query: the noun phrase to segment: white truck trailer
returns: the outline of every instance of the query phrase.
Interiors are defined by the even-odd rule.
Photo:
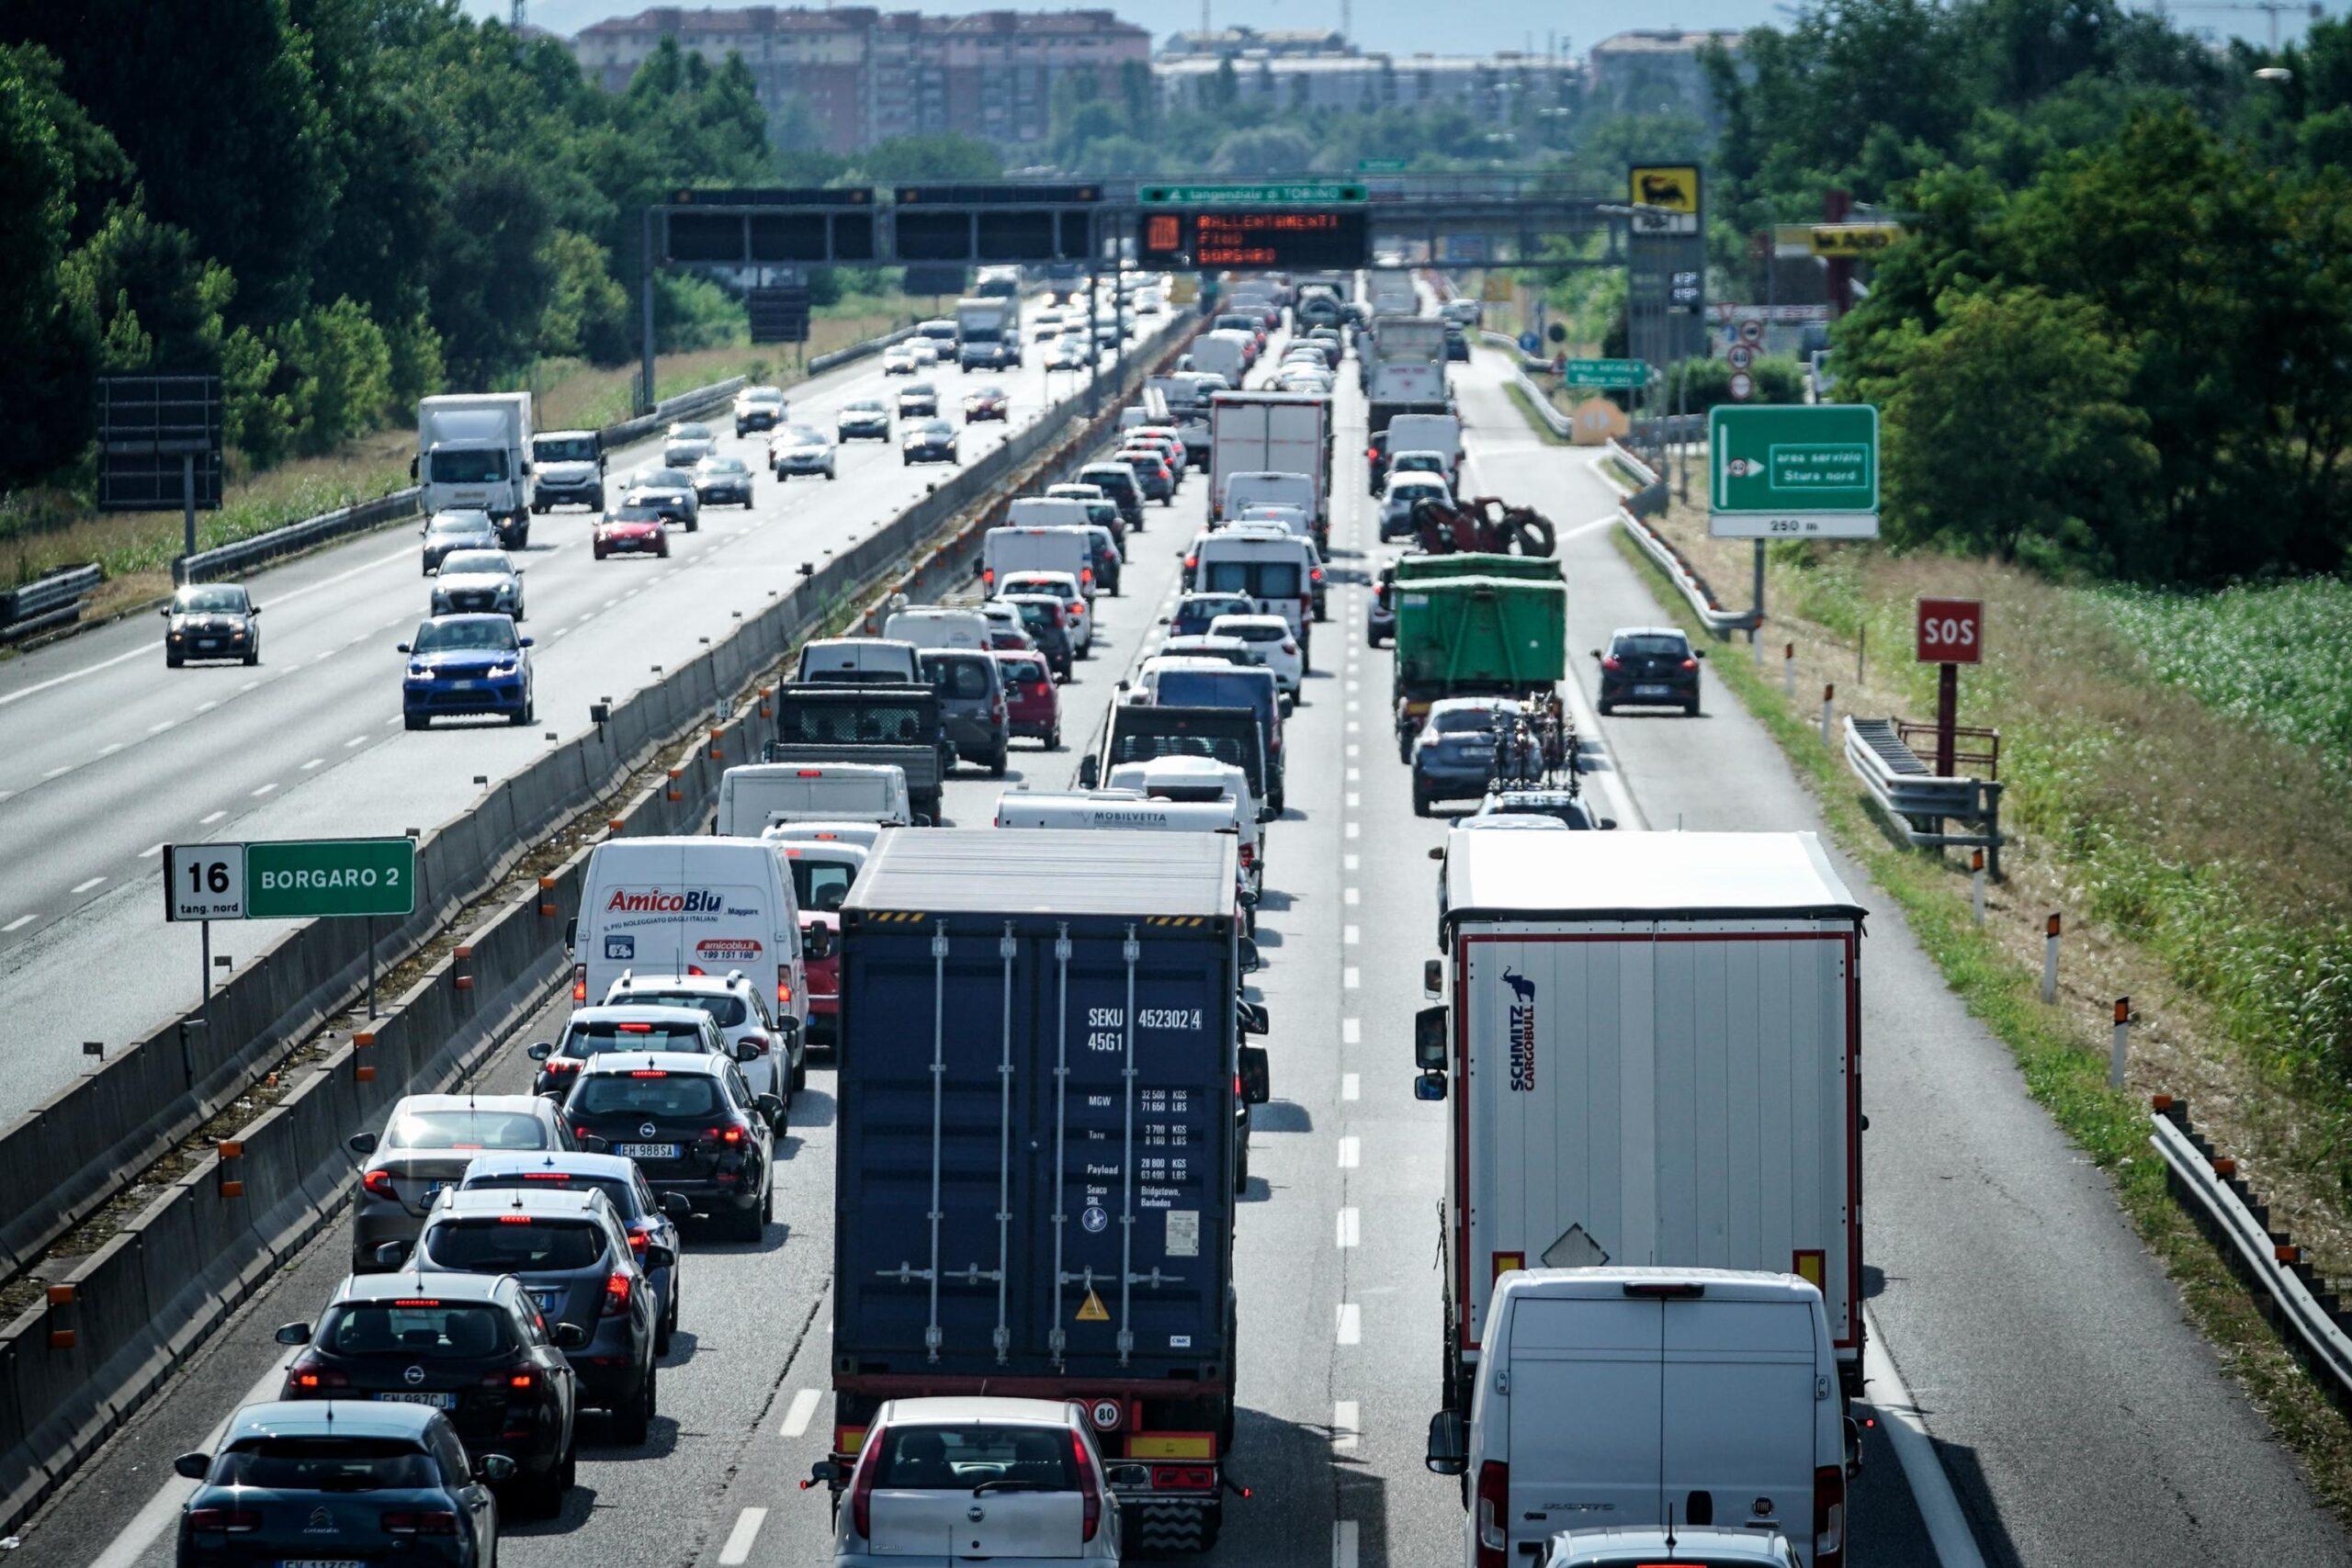
[[[420,400],[417,417],[418,448],[412,473],[421,485],[420,510],[427,516],[444,510],[481,510],[490,513],[506,548],[520,548],[528,542],[532,434],[532,399],[527,390],[506,393],[444,395]]]
[[[1301,474],[1313,480],[1315,502],[1311,517],[1318,540],[1328,539],[1333,432],[1331,404],[1329,397],[1306,393],[1218,392],[1211,400],[1211,520],[1222,520],[1220,506],[1227,478],[1234,473],[1270,471]]]
[[[1811,833],[1503,833],[1468,828],[1449,833],[1442,881],[1441,958],[1427,979],[1445,998],[1416,1020],[1417,1098],[1453,1100],[1442,1223],[1444,1408],[1466,1409],[1497,1280],[1514,1269],[1623,1265],[1727,1269],[1797,1274],[1822,1291],[1845,1392],[1859,1393],[1863,1337],[1859,951],[1864,915]]]
[[[961,369],[1006,369],[1021,366],[1018,298],[968,297],[958,299],[956,309],[956,358]]]

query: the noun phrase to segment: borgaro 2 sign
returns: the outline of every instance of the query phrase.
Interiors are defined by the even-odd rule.
[[[168,846],[166,856],[167,919],[174,920],[408,916],[414,908],[414,842],[406,837],[335,840],[281,840],[247,843]]]

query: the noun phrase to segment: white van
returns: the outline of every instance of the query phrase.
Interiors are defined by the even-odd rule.
[[[1311,518],[1318,507],[1314,479],[1308,475],[1272,470],[1243,470],[1226,475],[1213,514],[1217,519],[1237,517],[1246,505],[1269,504],[1300,508]]]
[[[807,998],[797,910],[791,874],[775,845],[755,838],[696,837],[615,838],[595,846],[583,874],[579,911],[571,937],[574,1003],[605,996],[623,972],[723,975],[738,968],[763,987],[773,985],[775,1011],[806,1023]]]
[[[827,819],[779,823],[765,829],[761,836],[764,841],[787,845],[803,842],[841,843],[869,852],[884,831],[884,824],[868,820]]]
[[[1136,789],[1113,786],[1091,791],[1012,791],[1000,795],[993,823],[998,829],[1069,829],[1168,832],[1223,832],[1239,835],[1238,808],[1230,797],[1180,802]],[[1255,906],[1257,883],[1247,853],[1238,862],[1237,894],[1247,907]]]
[[[983,651],[988,648],[989,629],[987,619],[975,610],[935,606],[910,606],[891,612],[882,626],[885,637],[909,643],[920,650],[948,649]],[[914,683],[928,683],[919,672]]]
[[[1399,413],[1391,417],[1386,428],[1387,449],[1391,454],[1419,450],[1436,451],[1446,457],[1449,466],[1449,484],[1458,487],[1463,458],[1462,428],[1460,420],[1453,414]]]
[[[892,684],[922,684],[918,649],[912,642],[854,637],[815,639],[803,646],[796,681]]]
[[[1239,840],[1239,857],[1243,870],[1256,885],[1262,880],[1265,861],[1263,829],[1245,770],[1236,765],[1204,757],[1174,756],[1114,764],[1103,783],[1104,789],[1135,792],[1147,797],[1173,803],[1216,804],[1231,812]]]
[[[1250,596],[1258,614],[1283,615],[1305,650],[1311,636],[1313,578],[1317,563],[1310,541],[1251,530],[1221,530],[1198,536],[1187,562],[1187,587],[1193,592],[1237,592]]]
[[[1091,513],[1083,502],[1073,498],[1032,495],[1014,498],[1008,504],[1005,526],[1086,526],[1091,521]]]
[[[1677,1524],[1783,1530],[1808,1568],[1843,1568],[1848,1467],[1859,1432],[1846,1421],[1823,1296],[1800,1276],[1697,1269],[1602,1267],[1507,1270],[1497,1283],[1468,1416],[1444,1411],[1431,1421],[1428,1465],[1436,1472],[1465,1476],[1467,1562],[1504,1564],[1541,1559],[1557,1532],[1600,1522],[1625,1529]]]
[[[1005,525],[989,529],[983,538],[981,574],[984,585],[993,593],[1008,574],[1022,571],[1069,572],[1090,601],[1094,596],[1093,542],[1085,525],[1090,522],[1082,502],[1070,502],[1075,514],[1069,525]]]
[[[914,819],[903,770],[896,765],[830,762],[750,763],[726,769],[720,779],[714,831],[725,837],[757,837],[775,824],[803,820],[870,819],[891,826],[911,826]]]

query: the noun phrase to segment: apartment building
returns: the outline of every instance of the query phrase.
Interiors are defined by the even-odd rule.
[[[1737,59],[1743,36],[1738,30],[1636,29],[1619,33],[1594,44],[1589,51],[1590,92],[1595,102],[1625,113],[1686,115],[1713,123],[1719,115],[1700,54],[1708,45],[1721,45]]]
[[[1237,56],[1195,51],[1162,53],[1153,65],[1155,84],[1162,105],[1171,109],[1217,107],[1228,85],[1237,100],[1287,110],[1366,112],[1389,107],[1413,109],[1452,105],[1485,123],[1507,126],[1528,107],[1539,109],[1572,102],[1581,73],[1566,60],[1507,51],[1491,55],[1283,53],[1248,50]]]

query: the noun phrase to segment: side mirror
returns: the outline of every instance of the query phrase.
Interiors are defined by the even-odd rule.
[[[648,1245],[640,1265],[648,1270],[673,1266],[677,1260],[677,1252],[669,1247],[658,1245]]]
[[[575,1142],[580,1152],[585,1152],[602,1154],[610,1152],[611,1147],[610,1141],[601,1136],[592,1134],[576,1136]]]
[[[393,1241],[380,1244],[375,1248],[373,1256],[377,1263],[387,1268],[397,1268],[407,1259],[413,1249],[413,1244],[406,1241]]]
[[[1442,1005],[1419,1010],[1415,1021],[1415,1059],[1417,1066],[1429,1071],[1442,1070],[1446,1066],[1449,1047],[1447,1009]]]
[[[786,1112],[784,1101],[774,1094],[760,1094],[753,1099],[753,1109],[767,1120],[771,1127],[779,1125],[784,1122]]]
[[[1433,1415],[1430,1422],[1425,1463],[1430,1472],[1442,1475],[1457,1476],[1464,1473],[1467,1466],[1466,1419],[1461,1411],[1445,1410]]]
[[[551,1342],[557,1348],[566,1350],[584,1348],[589,1342],[590,1336],[585,1326],[580,1324],[569,1322],[560,1322],[553,1325],[550,1337]]]
[[[491,1453],[484,1455],[475,1461],[474,1472],[476,1480],[490,1485],[500,1485],[511,1481],[516,1472],[516,1463],[509,1455]]]
[[[1849,1479],[1858,1478],[1864,1467],[1862,1450],[1862,1426],[1855,1417],[1846,1416],[1843,1421],[1846,1472]]]
[[[775,1028],[787,1047],[799,1044],[803,1031],[802,1021],[789,1015],[776,1021]]]
[[[1123,678],[1114,683],[1114,690],[1121,693],[1128,692],[1131,688],[1131,683]]]
[[[833,929],[821,924],[814,924],[805,930],[803,935],[804,957],[822,960],[831,954],[834,945]]]
[[[693,1213],[691,1202],[684,1195],[674,1192],[666,1192],[660,1195],[659,1202],[662,1213],[673,1223],[684,1224],[691,1220]]]
[[[179,1454],[175,1460],[173,1466],[175,1474],[180,1477],[199,1482],[207,1478],[210,1466],[210,1455],[198,1451]]]
[[[1164,626],[1172,625],[1172,618],[1168,616],[1158,617],[1156,624]]]
[[[526,1050],[526,1057],[536,1061],[547,1061],[553,1053],[553,1043],[544,1041],[532,1043]]]
[[[1255,1035],[1261,1036],[1270,1032],[1270,1015],[1263,1005],[1244,1000],[1238,1004],[1237,1018],[1240,1032],[1246,1036]]]
[[[1252,938],[1243,937],[1238,940],[1240,957],[1240,967],[1244,973],[1256,973],[1264,966],[1262,957],[1257,944]]]
[[[1424,961],[1422,985],[1425,997],[1434,998],[1442,996],[1443,961],[1440,959],[1431,959]]]
[[[372,1132],[364,1132],[351,1135],[345,1141],[346,1146],[354,1155],[371,1156],[377,1149],[379,1142],[378,1134]]]
[[[411,645],[407,643],[395,644],[395,650],[405,655],[411,652]]]
[[[1702,648],[1694,648],[1692,651],[1695,658],[1703,660],[1707,656],[1707,650]]]
[[[1106,1466],[1108,1483],[1114,1487],[1142,1490],[1148,1490],[1151,1485],[1149,1467],[1144,1464],[1125,1463]]]
[[[761,1036],[748,1036],[737,1043],[733,1055],[738,1063],[749,1063],[756,1060],[765,1052],[765,1039]]]
[[[301,1346],[309,1343],[313,1337],[313,1326],[307,1323],[290,1323],[279,1326],[274,1333],[275,1343],[288,1346]]]
[[[518,639],[518,645],[523,648],[529,648],[535,646],[535,638],[530,637],[523,637]]]
[[[173,613],[169,604],[158,609],[157,613],[160,616],[168,620]],[[1161,624],[1166,624],[1164,619]]]
[[[1261,897],[1258,892],[1247,887],[1241,887],[1237,894],[1237,902],[1245,908],[1254,908],[1261,903]]]
[[[1445,850],[1442,845],[1430,849],[1428,852],[1428,858],[1434,862],[1442,862],[1445,857]]]
[[[1077,775],[1079,786],[1084,790],[1094,790],[1100,786],[1100,766],[1098,757],[1090,755],[1080,760]]]
[[[264,607],[257,604],[249,604],[247,613],[251,615],[257,615],[262,613]]]
[[[1429,1102],[1442,1101],[1447,1096],[1446,1075],[1442,1072],[1424,1072],[1415,1076],[1413,1095],[1416,1100]]]
[[[1271,1096],[1270,1057],[1263,1046],[1243,1045],[1238,1049],[1238,1061],[1243,1098],[1248,1105],[1260,1105],[1267,1103]]]
[[[1600,650],[1594,649],[1589,650],[1590,657],[1597,660],[1600,660],[1602,656]]]
[[[833,1459],[829,1457],[813,1462],[808,1483],[804,1483],[804,1488],[820,1484],[837,1489],[844,1483],[841,1469]]]
[[[1597,818],[1596,827],[1601,830],[1613,830],[1619,826],[1616,818],[1605,817]]]

